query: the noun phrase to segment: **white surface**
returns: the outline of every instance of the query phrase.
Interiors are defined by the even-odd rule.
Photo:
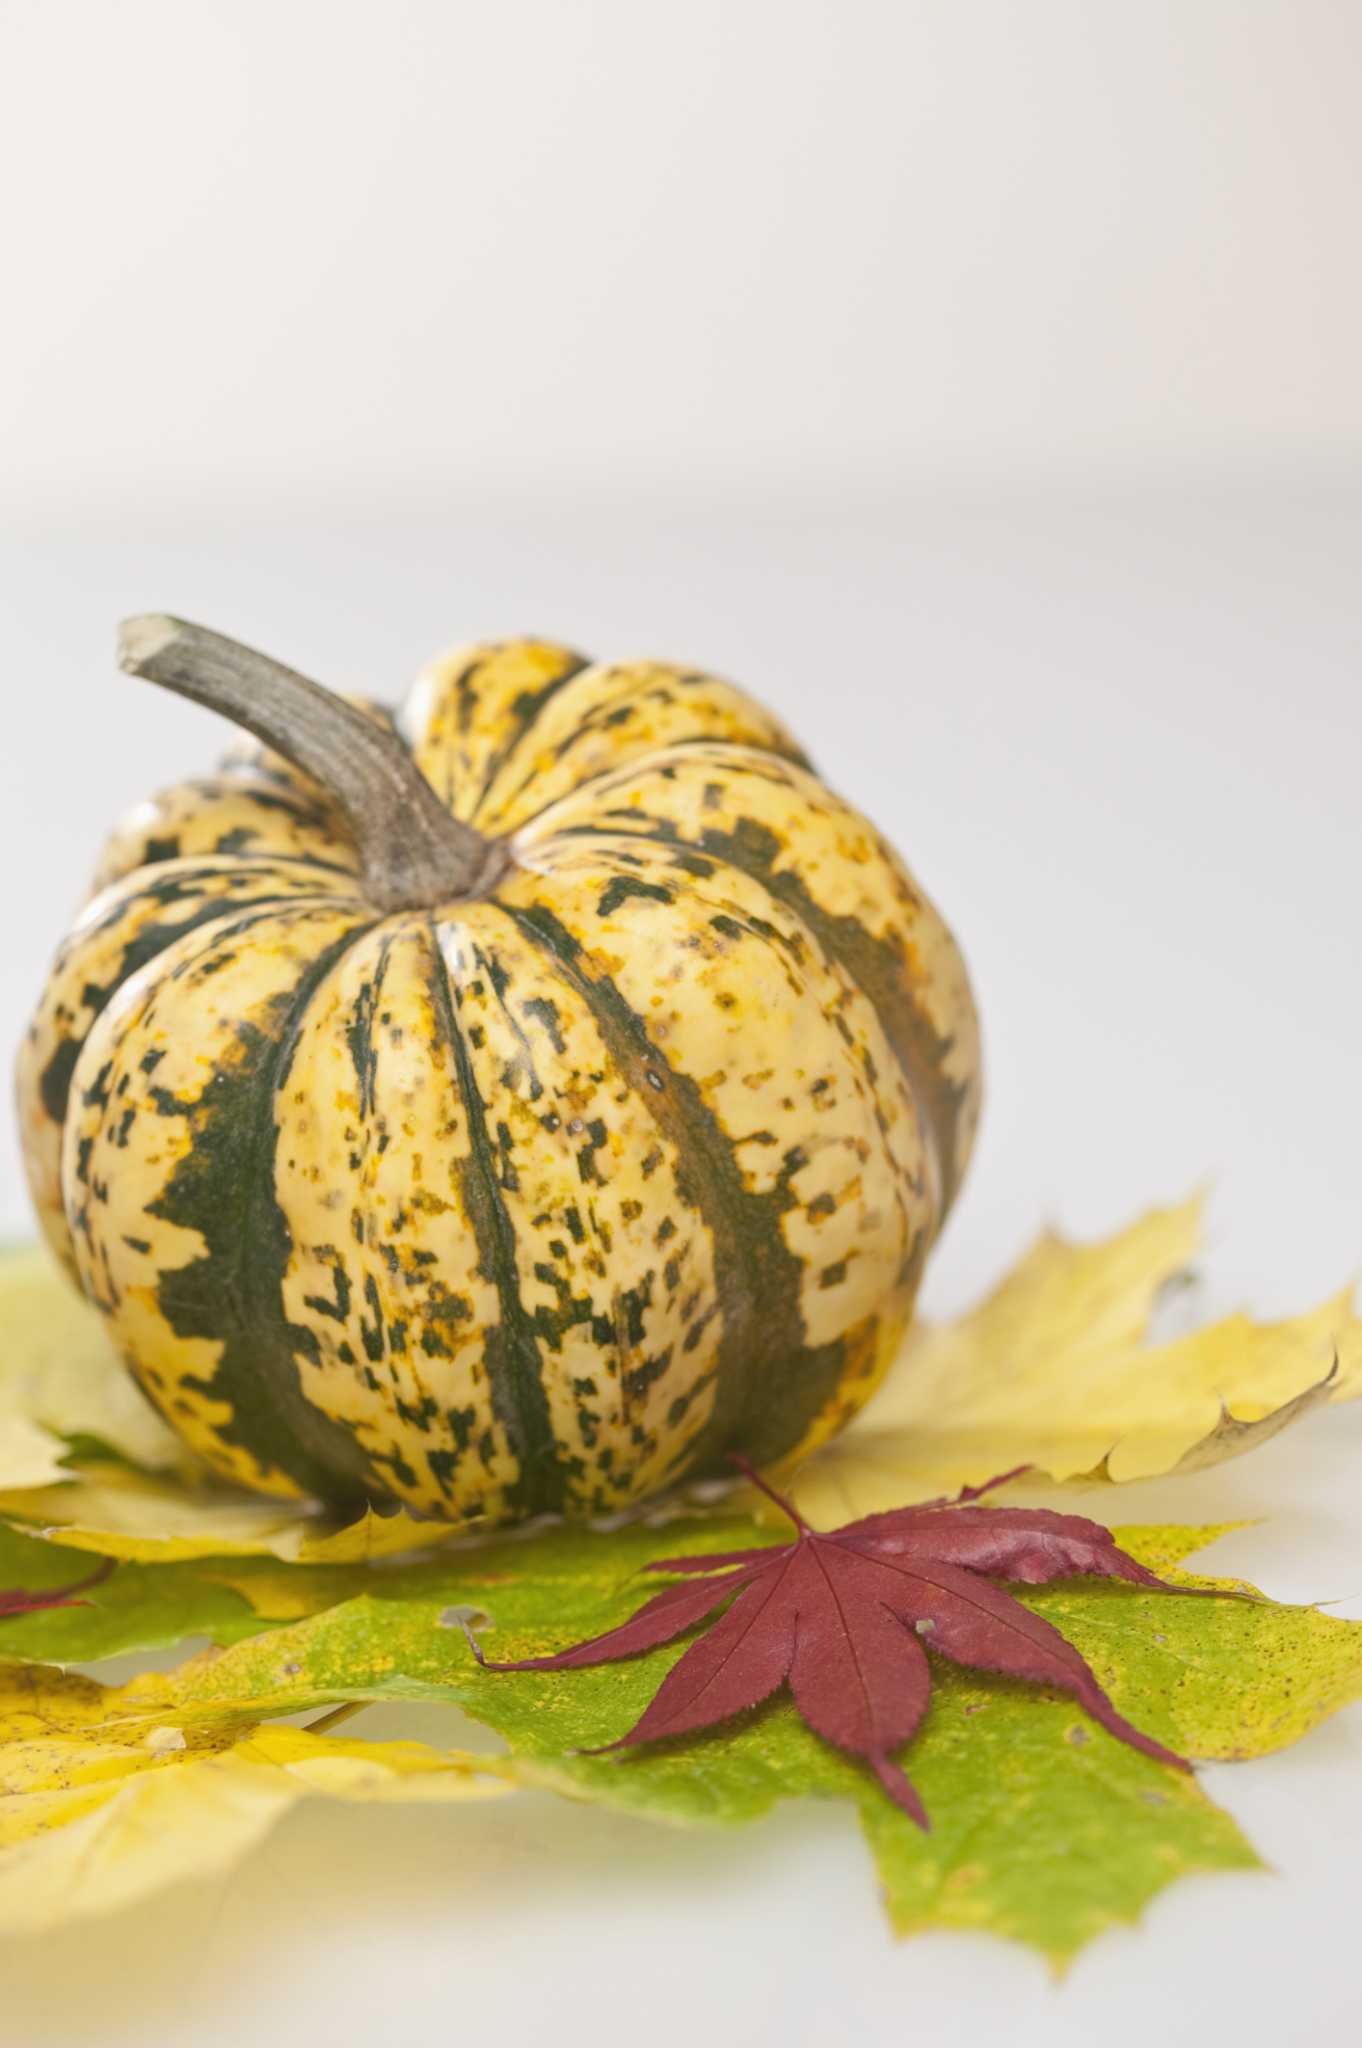
[[[420,510],[345,526],[319,510],[228,529],[53,534],[11,549],[0,637],[6,708],[24,734],[0,769],[0,871],[6,878],[2,1037],[11,1043],[106,823],[123,803],[209,756],[222,735],[211,720],[115,675],[108,654],[118,612],[167,605],[254,639],[334,684],[391,689],[443,638],[530,627],[609,653],[651,651],[728,669],[787,713],[833,779],[892,831],[964,936],[985,1014],[992,1090],[969,1190],[928,1284],[934,1310],[972,1298],[1044,1219],[1093,1234],[1211,1173],[1216,1185],[1206,1306],[1303,1307],[1355,1272],[1362,1251],[1358,767],[1361,489],[1280,476],[1249,486],[1085,496],[1032,492],[811,510],[760,498],[654,517],[643,503]],[[850,1815],[797,1809],[735,1835],[678,1834],[540,1799],[466,1812],[305,1810],[228,1881],[193,1885],[140,1913],[5,1950],[0,2025],[4,2047],[309,2048],[357,2041],[604,2044],[780,2043],[786,2048],[938,2038],[1082,2048],[1350,2039],[1362,2014],[1356,1959],[1357,1870],[1362,1837],[1362,1718],[1354,1712],[1279,1758],[1204,1774],[1279,1872],[1177,1885],[1138,1931],[1100,1941],[1057,1992],[1033,1958],[978,1939],[889,1940]],[[1120,1517],[1270,1517],[1222,1545],[1217,1559],[1287,1598],[1335,1597],[1362,1614],[1362,1405],[1316,1417],[1236,1466],[1102,1500]],[[371,1729],[456,1740],[452,1716],[384,1710]],[[25,1215],[11,1150],[0,1167],[0,1223],[12,1232]]]
[[[685,0],[118,0],[9,0],[0,11],[0,188],[8,195],[0,356],[0,499],[22,506],[232,495],[246,504],[300,477],[341,491],[415,478],[482,491],[591,480],[667,484],[829,480],[1160,463],[1270,451],[1332,460],[1362,444],[1362,274],[1355,256],[1362,146],[1362,10],[1337,0]]]

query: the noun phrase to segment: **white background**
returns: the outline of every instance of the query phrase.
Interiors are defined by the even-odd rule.
[[[109,820],[218,746],[214,722],[114,674],[111,624],[122,611],[167,606],[257,641],[335,685],[391,692],[444,640],[523,629],[719,667],[775,703],[842,788],[892,831],[965,940],[985,1016],[991,1097],[973,1177],[927,1286],[934,1313],[971,1300],[1044,1220],[1089,1236],[1208,1177],[1214,1189],[1205,1307],[1300,1308],[1353,1276],[1362,1253],[1359,884],[1362,421],[1358,263],[1362,15],[1308,0],[1119,4],[653,4],[9,5],[0,14],[0,164],[8,309],[0,326],[0,669],[8,734],[0,764],[1,1033],[12,1045]],[[1356,2031],[1362,1730],[1354,1713],[1278,1759],[1205,1773],[1279,1874],[1188,1882],[1084,1956],[1059,1992],[1031,1957],[965,1937],[892,1944],[850,1816],[796,1808],[733,1836],[685,1835],[538,1799],[465,1813],[307,1809],[241,1870],[107,1923],[4,1949],[0,2036],[5,2045],[423,2042],[890,2043],[935,2032],[970,2042],[1259,2045]],[[1362,1408],[1317,1417],[1239,1465],[1102,1502],[1113,1516],[1269,1517],[1217,1553],[1282,1596],[1362,1602]],[[10,1131],[0,1154],[0,1233],[29,1228]],[[453,1717],[383,1711],[369,1726],[457,1741]]]

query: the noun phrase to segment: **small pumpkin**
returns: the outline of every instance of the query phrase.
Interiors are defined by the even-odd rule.
[[[683,1478],[723,1473],[734,1449],[765,1465],[822,1439],[867,1399],[896,1345],[971,1147],[979,1078],[976,1018],[954,940],[882,838],[820,782],[780,723],[715,677],[657,664],[594,665],[564,647],[529,639],[468,648],[433,663],[398,716],[337,697],[232,641],[167,618],[141,618],[123,628],[123,667],[227,715],[258,740],[214,776],[172,788],[132,815],[112,837],[91,899],[60,952],[19,1061],[19,1099],[31,1190],[49,1236],[165,1420],[221,1476],[271,1494],[316,1496],[337,1506],[386,1497],[460,1525],[627,1508]]]

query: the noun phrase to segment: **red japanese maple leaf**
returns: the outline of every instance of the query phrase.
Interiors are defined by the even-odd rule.
[[[108,1577],[114,1569],[115,1560],[105,1558],[97,1568],[84,1578],[63,1587],[34,1591],[19,1589],[0,1590],[0,1620],[19,1617],[37,1611],[91,1604],[78,1596]]]
[[[501,1663],[488,1662],[465,1624],[475,1655],[488,1671],[561,1670],[625,1658],[661,1646],[724,1609],[674,1665],[641,1717],[625,1735],[591,1755],[706,1729],[760,1704],[787,1685],[803,1721],[824,1740],[867,1763],[891,1798],[923,1828],[929,1825],[921,1800],[893,1755],[914,1737],[930,1701],[929,1650],[955,1663],[1063,1690],[1118,1739],[1162,1762],[1188,1770],[1190,1764],[1120,1716],[1080,1653],[1051,1624],[992,1582],[1000,1578],[1033,1585],[1073,1576],[1099,1576],[1177,1592],[1119,1548],[1109,1530],[1084,1517],[1047,1510],[971,1505],[1003,1479],[944,1500],[871,1516],[830,1532],[816,1532],[742,1461],[735,1460],[793,1522],[797,1535],[788,1545],[656,1560],[646,1569],[679,1577],[621,1626],[556,1653]]]

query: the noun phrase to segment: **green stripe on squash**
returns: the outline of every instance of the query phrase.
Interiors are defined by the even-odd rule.
[[[476,657],[438,673],[395,727],[202,628],[154,618],[125,628],[124,666],[234,718],[287,763],[299,795],[281,803],[268,759],[166,795],[163,811],[195,846],[215,831],[215,804],[249,802],[252,831],[195,863],[123,830],[111,848],[120,902],[180,909],[139,921],[131,907],[77,928],[58,965],[19,1084],[33,1193],[129,1364],[173,1427],[229,1478],[344,1505],[388,1498],[459,1523],[635,1505],[664,1481],[723,1472],[732,1450],[769,1464],[836,1427],[874,1389],[956,1185],[977,1092],[973,1007],[947,935],[937,980],[905,980],[907,940],[828,907],[800,860],[836,837],[809,808],[798,847],[755,818],[694,834],[666,815],[669,767],[760,759],[820,790],[775,722],[730,687],[675,671],[588,668],[568,651],[512,642],[494,651],[499,675],[534,674],[535,687],[488,693],[480,738]],[[717,862],[758,883],[831,962],[780,1044],[791,1070],[784,1095],[731,987],[750,977],[757,1011],[773,1019],[782,1001],[779,933],[717,913],[705,889]],[[493,838],[454,815],[456,760],[484,763],[470,808],[501,779],[528,817],[567,801],[577,821],[555,839],[530,828]],[[875,1061],[855,1060],[831,976],[865,995],[908,1089],[876,1106]],[[487,954],[471,969],[455,936],[489,911],[544,965],[532,994]],[[634,834],[667,851],[666,885],[605,858],[589,917],[579,891],[592,844]],[[386,978],[397,945],[425,949],[428,1039]],[[580,1138],[571,1194],[562,1108],[603,1089],[619,1104]],[[648,1182],[663,1151],[625,1145],[620,1132],[651,1127],[676,1168],[676,1218]],[[771,1130],[742,1129],[742,1071],[779,1103]],[[498,1071],[482,1037],[493,997],[519,1050]],[[648,765],[649,810],[621,813],[619,788],[635,759]],[[684,1213],[704,1258],[688,1281],[667,1243]],[[317,894],[252,899],[253,877],[283,872],[299,890],[310,867]],[[893,1269],[854,1263],[883,1243],[891,1209],[905,1250]],[[181,1088],[159,1090],[153,1068],[170,1047]],[[98,952],[97,1002],[70,1000]],[[228,870],[230,907],[193,893]],[[111,958],[107,936],[125,915],[129,942]],[[823,1163],[839,1191],[807,1198]],[[308,863],[296,851],[300,804],[310,835]],[[536,807],[535,759],[553,782]],[[717,1346],[711,1366],[691,1364],[699,1342]],[[465,1007],[479,972],[495,985]],[[136,1002],[112,1000],[136,976]],[[541,749],[538,721],[559,721]]]

